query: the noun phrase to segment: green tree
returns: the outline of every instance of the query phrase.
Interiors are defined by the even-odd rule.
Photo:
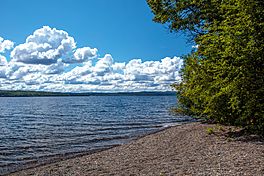
[[[213,120],[218,122],[242,126],[250,130],[264,134],[264,102],[263,98],[264,92],[264,67],[263,28],[264,2],[259,0],[149,0],[147,1],[155,16],[153,21],[168,25],[171,31],[177,32],[182,31],[186,32],[199,46],[197,50],[185,57],[185,64],[182,73],[183,81],[178,85],[173,85],[178,92],[179,106],[179,110],[183,112]]]

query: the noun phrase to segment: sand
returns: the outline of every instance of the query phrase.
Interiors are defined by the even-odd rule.
[[[221,127],[209,124],[203,124],[198,122],[172,127],[159,132],[145,136],[126,144],[103,151],[88,155],[65,160],[31,169],[24,170],[11,174],[12,176],[34,175],[39,176],[60,175],[77,176],[119,175],[153,175],[157,176],[164,175],[244,175],[264,176],[264,144],[263,139],[256,136],[230,136],[230,130],[236,131],[231,134],[239,134],[234,127]],[[213,128],[213,134],[209,134],[208,128]]]

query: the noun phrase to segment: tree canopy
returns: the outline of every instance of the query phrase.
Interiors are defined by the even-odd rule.
[[[153,21],[168,25],[170,30],[177,32],[181,31],[185,32],[198,44],[198,49],[185,57],[185,63],[182,72],[182,77],[183,81],[179,84],[174,86],[178,93],[179,104],[178,109],[183,112],[213,120],[217,122],[235,125],[242,126],[252,131],[264,134],[264,101],[263,97],[264,93],[264,60],[263,27],[264,23],[263,18],[264,1],[260,0],[146,0],[155,16]]]

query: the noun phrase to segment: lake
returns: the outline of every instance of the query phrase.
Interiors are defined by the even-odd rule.
[[[169,113],[169,109],[176,104],[176,96],[87,96],[77,97],[0,97],[0,175],[8,173],[28,167],[50,162],[82,154],[86,154],[93,151],[107,148],[125,143],[140,136],[160,130],[168,126],[174,125],[192,120],[188,117],[175,116]]]

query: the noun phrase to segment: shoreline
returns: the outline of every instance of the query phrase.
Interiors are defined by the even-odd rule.
[[[151,132],[146,133],[137,135],[138,136],[132,136],[131,138],[127,138],[124,143],[119,144],[115,144],[101,147],[102,148],[88,150],[88,151],[72,153],[63,154],[59,154],[45,158],[42,160],[29,163],[28,163],[24,165],[17,166],[18,169],[14,169],[17,167],[15,165],[11,172],[8,172],[0,173],[0,176],[4,175],[3,176],[12,174],[20,172],[26,170],[28,170],[44,166],[71,159],[73,159],[86,156],[97,153],[112,149],[113,148],[121,146],[132,142],[149,135],[155,134],[170,128],[195,122],[194,120],[188,120],[190,121],[174,123],[166,125]]]
[[[239,175],[239,173],[251,173],[264,174],[264,146],[263,142],[258,143],[233,140],[228,139],[222,136],[207,134],[206,129],[215,127],[217,125],[205,124],[198,122],[193,122],[164,128],[149,134],[143,135],[131,140],[127,143],[116,146],[110,148],[79,155],[31,168],[29,168],[8,174],[9,175],[112,175],[158,175],[162,174],[169,175],[186,175],[198,174],[202,175],[215,174]],[[244,165],[239,166],[242,160]],[[225,166],[222,169],[221,165]],[[235,155],[231,157],[234,153]]]

